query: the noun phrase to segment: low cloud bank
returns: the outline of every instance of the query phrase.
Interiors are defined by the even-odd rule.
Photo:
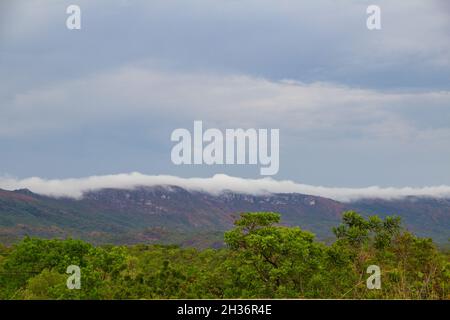
[[[389,187],[384,188],[376,186],[361,188],[349,188],[314,186],[296,183],[289,180],[278,181],[271,178],[247,179],[218,174],[208,178],[184,178],[166,175],[146,175],[136,172],[126,174],[119,174],[67,179],[54,179],[50,180],[34,177],[23,179],[18,179],[6,177],[0,178],[0,188],[5,190],[28,189],[37,194],[58,197],[82,198],[84,192],[107,188],[124,189],[131,189],[141,186],[165,186],[170,185],[177,186],[194,191],[202,191],[217,194],[227,190],[240,193],[253,194],[282,193],[299,193],[325,197],[339,201],[348,202],[364,198],[398,199],[408,196],[423,196],[437,198],[450,198],[450,186],[445,185],[415,188],[411,187],[405,187],[401,188]]]

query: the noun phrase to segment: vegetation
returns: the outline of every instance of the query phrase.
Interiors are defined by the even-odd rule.
[[[235,223],[235,228],[225,233],[226,248],[200,250],[193,248],[182,248],[172,245],[94,246],[80,240],[46,240],[27,237],[17,244],[10,247],[0,246],[0,299],[131,299],[180,298],[352,298],[449,299],[450,266],[448,253],[440,252],[430,239],[419,238],[401,228],[399,218],[387,217],[383,220],[375,216],[365,219],[354,211],[344,213],[342,223],[333,230],[337,240],[329,246],[314,240],[314,235],[297,227],[279,226],[280,215],[275,213],[244,213]],[[69,265],[78,265],[81,270],[81,289],[68,290],[66,283],[70,275],[65,272]],[[371,264],[381,268],[381,289],[367,289],[366,282],[368,277],[367,268]]]

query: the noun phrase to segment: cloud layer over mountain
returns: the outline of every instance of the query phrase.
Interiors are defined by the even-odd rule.
[[[247,179],[218,174],[210,178],[184,178],[166,175],[152,176],[134,172],[127,174],[119,174],[70,179],[59,179],[48,180],[35,177],[20,180],[6,177],[0,178],[0,189],[12,190],[26,188],[38,194],[59,197],[66,197],[81,198],[84,192],[107,188],[130,189],[137,187],[168,186],[178,186],[190,190],[208,192],[216,194],[226,191],[249,194],[282,193],[299,193],[325,197],[340,201],[347,202],[365,198],[397,199],[409,196],[421,196],[437,198],[450,198],[450,186],[443,185],[418,188],[407,187],[399,188],[390,187],[386,188],[375,186],[363,188],[349,188],[316,186],[301,184],[288,180],[277,181],[271,178]]]

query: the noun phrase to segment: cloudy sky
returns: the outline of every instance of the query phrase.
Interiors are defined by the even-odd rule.
[[[182,177],[209,177],[221,173],[243,178],[259,178],[259,166],[176,166],[171,162],[170,153],[174,143],[170,141],[171,132],[178,127],[192,130],[194,120],[203,120],[204,127],[225,128],[280,128],[280,171],[273,179],[294,181],[303,184],[333,187],[416,187],[450,185],[450,6],[447,0],[389,0],[382,1],[342,0],[291,1],[287,0],[154,0],[147,1],[105,0],[2,0],[0,6],[0,176],[6,179],[37,177],[52,179],[74,178],[134,172],[150,175],[172,175]],[[382,30],[370,31],[366,28],[366,7],[374,3],[381,7]],[[66,9],[72,3],[81,7],[81,30],[68,30]]]

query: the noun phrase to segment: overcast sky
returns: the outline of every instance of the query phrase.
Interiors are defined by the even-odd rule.
[[[280,128],[280,171],[273,179],[288,179],[303,184],[343,187],[387,186],[410,187],[450,185],[450,2],[445,0],[389,0],[384,1],[336,0],[151,0],[147,1],[105,0],[3,0],[0,4],[0,176],[19,178],[38,177],[51,179],[134,172],[151,175],[162,174],[184,177],[208,177],[220,173],[247,178],[259,178],[259,166],[176,166],[170,161],[171,133],[176,128],[193,129],[193,120],[203,120],[204,128]],[[370,31],[366,28],[366,8],[370,3],[381,6],[382,30]],[[66,9],[72,3],[82,7],[81,30],[68,30]]]

